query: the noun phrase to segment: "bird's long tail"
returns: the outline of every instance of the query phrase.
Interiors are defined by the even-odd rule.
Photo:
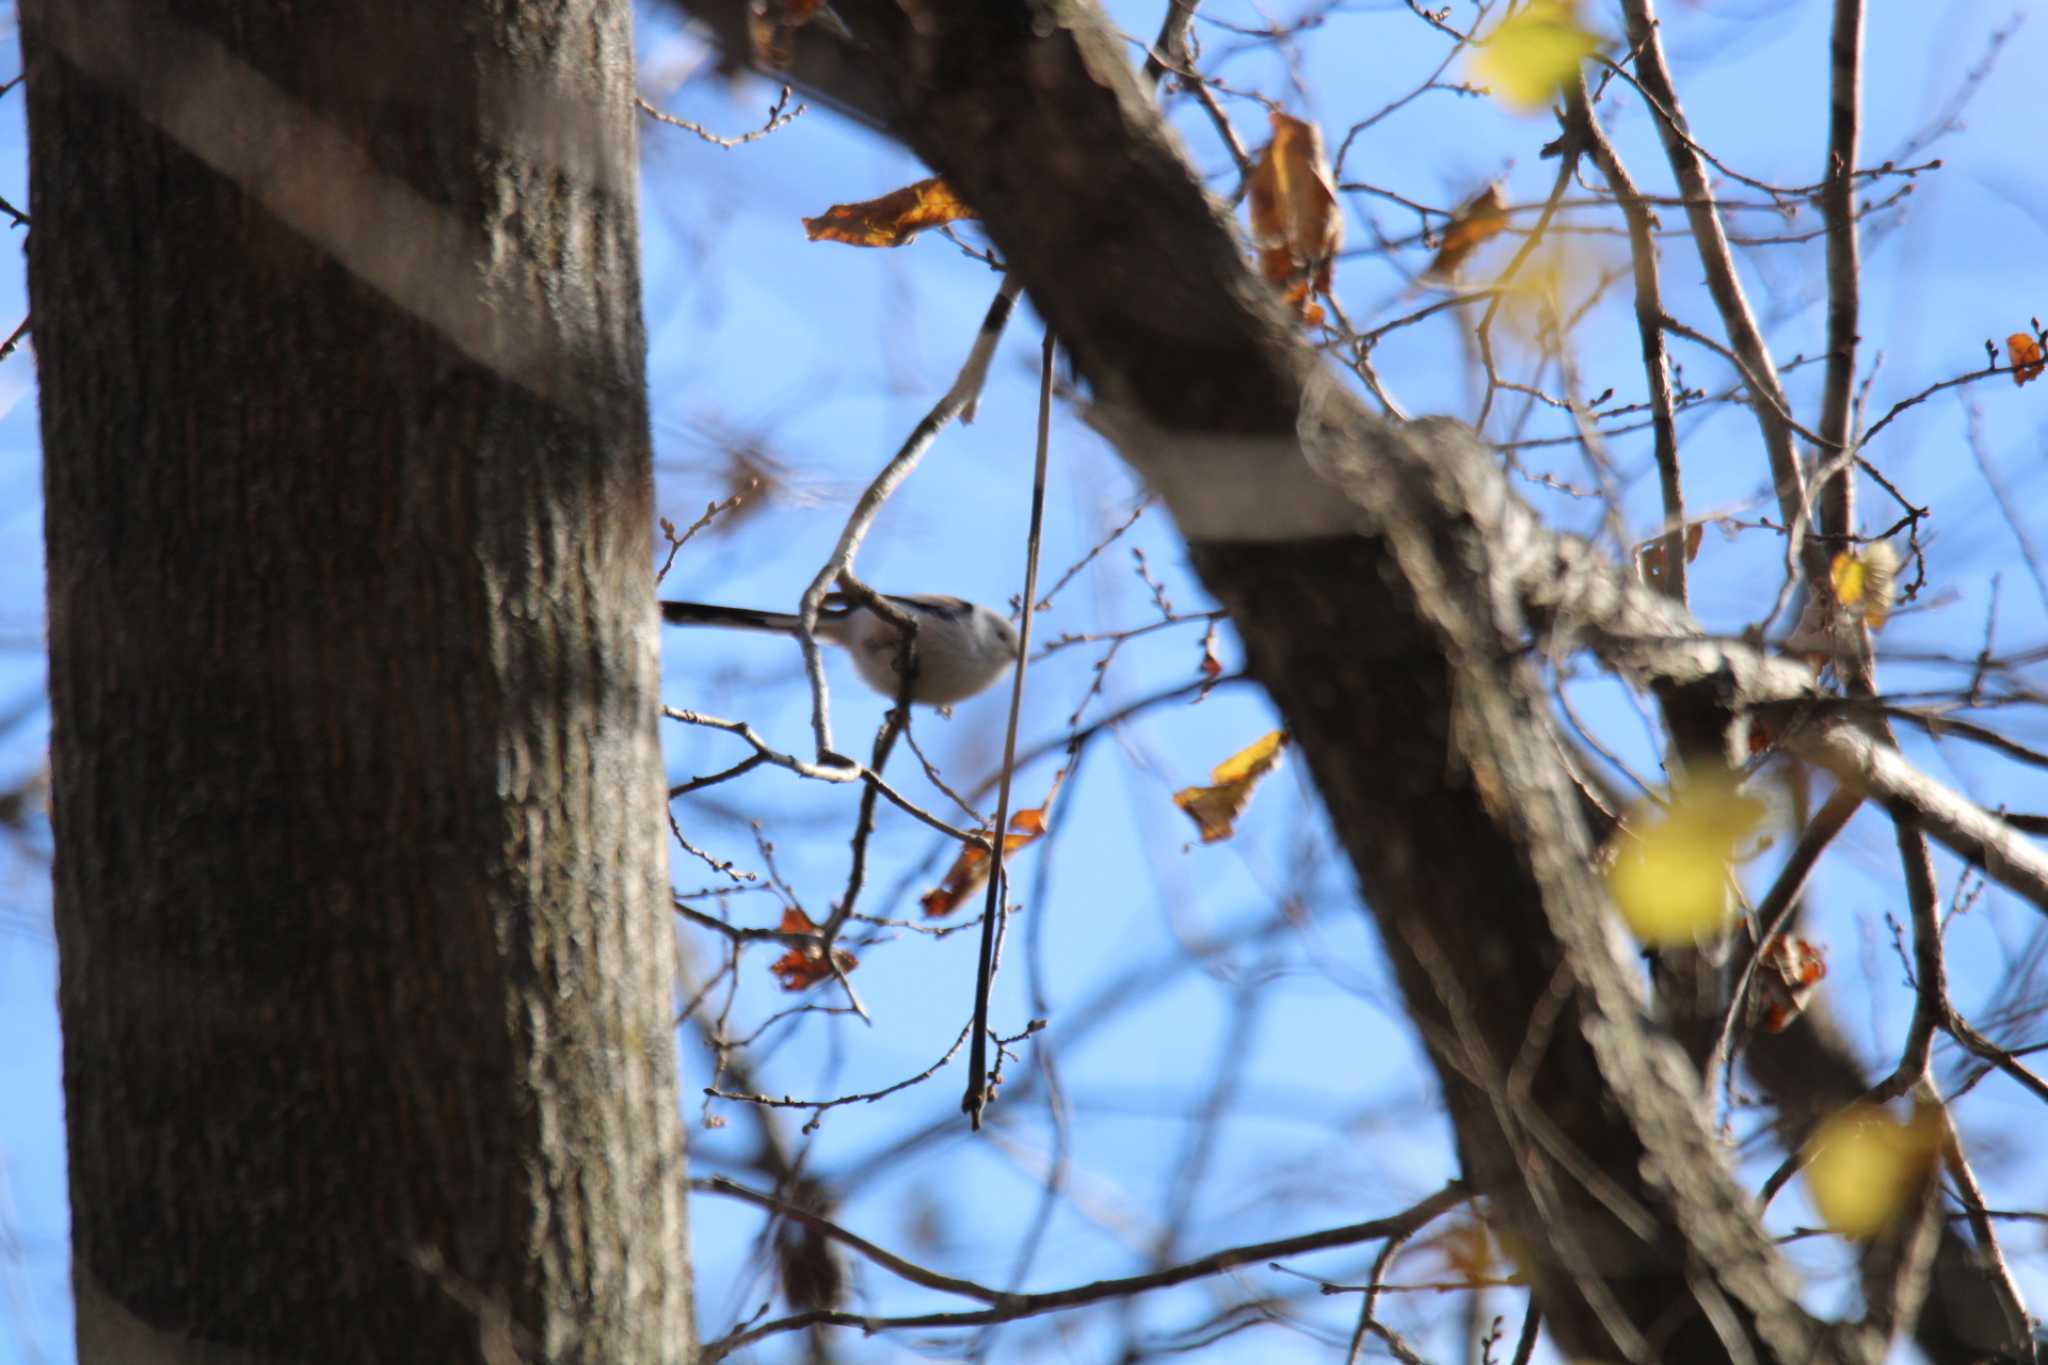
[[[795,614],[667,600],[660,603],[665,623],[710,625],[785,634],[795,634],[800,620]]]

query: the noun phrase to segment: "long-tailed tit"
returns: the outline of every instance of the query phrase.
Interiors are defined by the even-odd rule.
[[[998,681],[1015,664],[1018,643],[1015,631],[1004,617],[985,607],[948,596],[910,595],[885,598],[916,621],[916,678],[911,696],[914,702],[945,707],[978,694]],[[873,611],[833,597],[819,615],[815,638],[848,648],[860,678],[877,691],[894,698],[900,687],[898,628]],[[663,620],[673,624],[705,624],[795,635],[800,625],[795,614],[663,600]]]

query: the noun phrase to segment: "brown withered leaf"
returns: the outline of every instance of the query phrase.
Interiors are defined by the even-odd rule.
[[[1638,562],[1643,580],[1651,586],[1662,586],[1665,570],[1665,541],[1661,536],[1644,544],[1638,551]],[[1685,528],[1685,559],[1689,564],[1696,559],[1701,545],[1705,522],[1693,522]]]
[[[787,991],[800,991],[834,976],[834,966],[841,976],[858,966],[857,956],[843,949],[833,948],[829,964],[821,946],[815,943],[792,946],[784,956],[771,964],[770,969]],[[786,908],[778,930],[786,935],[815,933],[817,927],[800,909]]]
[[[1822,949],[1805,939],[1782,933],[1773,937],[1760,951],[1750,1003],[1751,1018],[1761,1031],[1772,1034],[1781,1033],[1802,1013],[1827,971]]]
[[[1440,283],[1452,280],[1467,257],[1480,245],[1503,231],[1507,225],[1506,200],[1500,185],[1495,182],[1458,209],[1438,241],[1436,255],[1422,277],[1426,283]]]
[[[963,844],[940,884],[919,899],[925,917],[936,918],[949,914],[985,883],[989,873],[990,853],[979,845]],[[1039,806],[1014,813],[1009,822],[1010,832],[1004,836],[1005,857],[1041,838],[1047,828],[1047,813],[1068,771],[1063,767],[1055,775],[1044,799]]]
[[[801,219],[809,240],[827,240],[865,247],[893,247],[905,244],[924,229],[959,220],[977,218],[975,212],[959,200],[942,179],[933,176],[871,201],[831,206],[820,216]]]
[[[785,70],[791,65],[793,53],[793,36],[796,30],[811,22],[823,8],[823,0],[755,0],[748,8],[748,31],[757,64],[767,70]]]
[[[1204,844],[1230,837],[1257,784],[1274,768],[1291,739],[1285,731],[1274,730],[1230,757],[1211,771],[1212,785],[1184,788],[1171,799],[1198,824]]]
[[[1270,117],[1274,135],[1251,174],[1249,192],[1252,235],[1262,274],[1306,323],[1319,324],[1324,313],[1312,296],[1329,292],[1334,261],[1342,242],[1343,224],[1319,126],[1272,110]]]

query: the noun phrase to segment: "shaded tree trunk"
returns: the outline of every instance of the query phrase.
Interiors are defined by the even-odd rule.
[[[87,1361],[683,1361],[691,1353],[656,691],[629,15],[624,1],[288,7],[201,0],[37,0],[22,7],[31,136],[30,276],[45,447],[58,941],[80,1359]]]

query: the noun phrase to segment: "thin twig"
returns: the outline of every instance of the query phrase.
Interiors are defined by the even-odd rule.
[[[790,86],[784,85],[776,102],[770,107],[766,122],[760,128],[741,135],[726,137],[712,133],[699,124],[662,111],[644,98],[636,96],[635,102],[641,111],[661,122],[692,133],[704,142],[729,150],[767,137],[784,127],[806,112],[807,106],[799,103],[793,110],[786,109],[792,93]]]
[[[1470,1197],[1463,1184],[1455,1181],[1402,1213],[1376,1220],[1268,1242],[1237,1247],[1142,1275],[1096,1281],[1065,1289],[1029,1294],[1007,1294],[976,1284],[977,1293],[965,1294],[991,1305],[983,1310],[894,1317],[876,1317],[830,1310],[811,1310],[739,1331],[702,1346],[702,1358],[707,1365],[768,1336],[819,1325],[849,1326],[868,1332],[919,1327],[969,1327],[1009,1321],[1131,1296],[1223,1273],[1240,1266],[1402,1234],[1428,1222]],[[859,1250],[870,1244],[821,1219],[811,1226]],[[779,1200],[776,1209],[795,1217],[795,1211]]]
[[[1036,592],[1047,476],[1055,339],[1048,329],[1043,342],[1033,489],[1028,524],[1026,575],[1016,663],[1004,740],[1004,750],[992,837],[992,853],[982,920],[968,1080],[961,1104],[973,1128],[979,1130],[983,1111],[993,1098],[987,1067],[988,1010],[995,968],[997,929],[1006,912],[1004,867],[1011,794]]]
[[[893,804],[928,826],[962,842],[987,847],[987,839],[982,835],[957,828],[905,798],[870,768],[848,760],[839,763],[815,764],[771,748],[746,722],[729,720],[675,707],[663,706],[662,714],[669,719],[733,734],[750,744],[763,761],[812,779],[836,783],[862,781],[868,783]]]

